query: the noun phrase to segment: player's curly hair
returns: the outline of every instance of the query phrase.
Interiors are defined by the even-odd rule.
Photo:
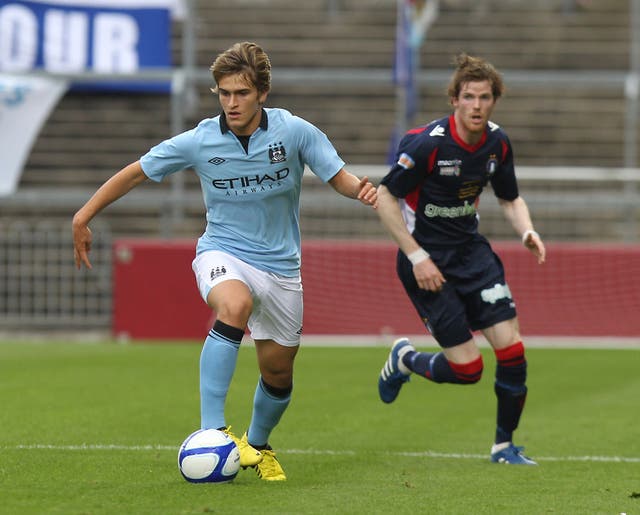
[[[470,56],[465,53],[461,53],[455,57],[454,62],[456,68],[449,83],[447,93],[450,98],[458,98],[462,85],[471,82],[489,81],[491,85],[492,93],[496,100],[504,94],[505,88],[502,77],[492,64],[482,58]]]
[[[220,80],[226,76],[234,74],[241,74],[247,83],[256,87],[259,93],[265,93],[270,91],[271,85],[271,65],[269,57],[260,46],[255,43],[246,41],[237,43],[232,46],[222,53],[218,55],[210,68],[216,85],[212,90],[214,93],[218,93],[218,85]]]

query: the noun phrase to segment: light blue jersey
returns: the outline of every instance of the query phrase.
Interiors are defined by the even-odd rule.
[[[196,251],[219,250],[229,253],[259,269],[285,276],[297,276],[300,266],[299,199],[305,164],[325,183],[334,177],[345,164],[324,133],[308,122],[282,109],[264,109],[260,127],[250,136],[247,154],[238,139],[227,127],[224,119],[219,116],[201,121],[197,127],[165,141],[154,147],[140,159],[144,173],[151,179],[160,182],[165,176],[192,167],[200,179],[206,210],[207,225],[204,234],[199,238]]]

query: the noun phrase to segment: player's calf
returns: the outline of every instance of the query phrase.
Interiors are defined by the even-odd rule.
[[[403,358],[403,363],[413,372],[437,383],[470,384],[476,383],[481,379],[483,371],[483,360],[481,355],[469,362],[465,363],[455,363],[447,359],[443,352],[434,353],[418,352],[413,351],[406,354]]]

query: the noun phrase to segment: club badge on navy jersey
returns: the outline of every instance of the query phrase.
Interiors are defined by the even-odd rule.
[[[270,144],[268,149],[269,155],[270,163],[274,164],[275,163],[283,163],[286,159],[286,152],[282,142],[275,144]]]
[[[488,174],[490,178],[497,170],[498,164],[498,160],[496,155],[492,153],[489,157],[489,159],[486,164],[486,168],[487,174]]]

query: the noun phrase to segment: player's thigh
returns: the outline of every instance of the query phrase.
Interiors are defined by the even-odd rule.
[[[218,251],[206,251],[196,256],[192,263],[192,267],[201,296],[205,301],[216,313],[219,320],[237,327],[245,327],[248,319],[253,308],[252,277],[254,269],[249,265],[226,253]]]
[[[417,288],[407,290],[408,295],[426,327],[442,348],[452,348],[465,343],[472,339],[472,334],[469,328],[464,305],[451,284],[445,283],[441,291],[433,292]]]
[[[514,317],[514,318],[500,322],[481,331],[494,349],[502,349],[510,346],[522,340],[519,329],[518,319]]]
[[[515,302],[505,278],[504,267],[498,255],[494,253],[488,243],[478,244],[472,246],[469,259],[475,264],[466,270],[462,270],[458,277],[457,286],[458,291],[465,304],[469,325],[472,330],[482,330],[516,317]]]
[[[397,274],[408,296],[426,327],[438,342],[440,346],[444,348],[457,346],[471,339],[472,335],[468,328],[465,306],[454,285],[448,282],[444,284],[442,290],[437,293],[422,289],[418,286],[413,273],[413,265],[399,252],[397,260]],[[437,254],[445,260],[449,258]]]
[[[272,340],[285,347],[297,347],[300,342],[300,336],[302,332],[303,306],[303,295],[301,279],[299,274],[293,277],[285,277],[265,272],[255,301],[254,308],[248,323],[252,339],[257,340]]]
[[[229,279],[218,283],[210,289],[207,299],[207,303],[216,313],[217,319],[235,327],[246,327],[253,308],[253,301],[251,293],[248,286],[242,281],[234,279]]]
[[[458,364],[464,364],[469,363],[477,359],[480,355],[479,349],[474,339],[473,338],[465,342],[451,347],[442,348],[442,350],[448,361]]]
[[[233,280],[245,283],[249,292],[253,289],[250,282],[252,267],[231,255],[221,251],[210,250],[201,253],[197,255],[192,262],[192,269],[194,273],[198,289],[203,300],[209,304],[219,302],[220,294],[213,297],[209,295],[212,289],[216,286],[222,283]],[[238,290],[238,293],[244,295],[243,291]]]

